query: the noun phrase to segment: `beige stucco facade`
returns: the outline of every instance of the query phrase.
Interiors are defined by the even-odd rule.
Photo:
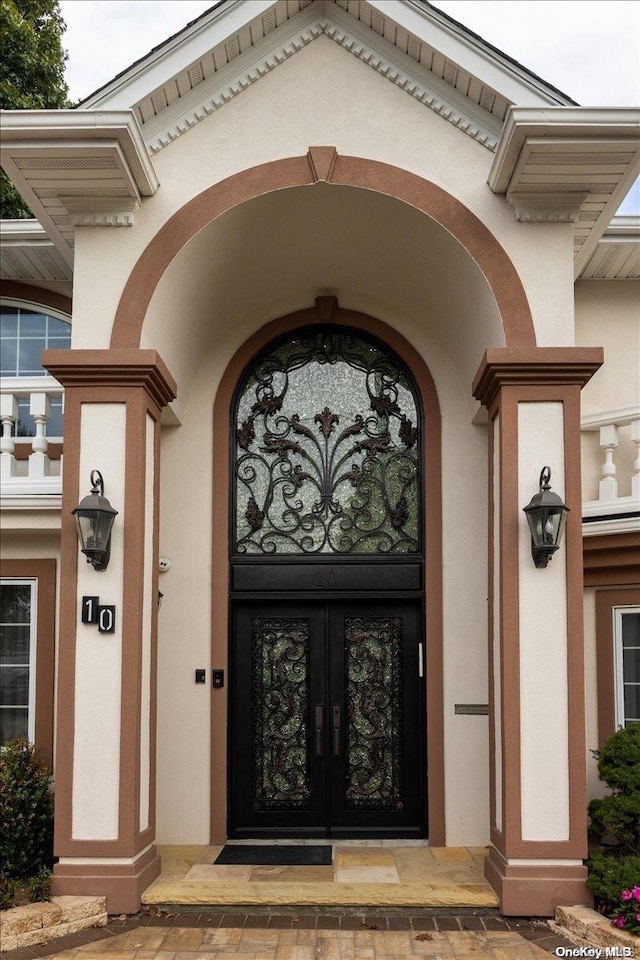
[[[638,422],[638,281],[574,280],[576,221],[527,193],[528,213],[516,182],[528,160],[513,158],[513,197],[489,186],[503,177],[511,147],[488,146],[322,33],[159,149],[133,145],[158,178],[116,227],[116,214],[81,212],[74,233],[72,351],[46,352],[43,362],[66,390],[62,511],[7,510],[6,560],[52,557],[60,564],[59,599],[57,886],[60,892],[107,891],[115,910],[130,910],[158,868],[153,844],[197,844],[225,840],[227,827],[227,692],[194,683],[194,669],[228,668],[228,540],[230,405],[242,368],[271,335],[322,320],[369,330],[405,359],[425,403],[426,546],[426,709],[420,730],[406,732],[424,741],[429,802],[424,833],[445,846],[491,846],[488,874],[507,913],[550,913],[557,902],[585,902],[586,800],[599,789],[589,751],[601,742],[596,594],[601,585],[633,587],[637,559],[628,560],[630,524],[591,528],[584,541],[622,535],[608,574],[593,573],[583,592],[583,502],[599,522],[600,420],[619,420],[618,492],[633,513],[634,432]],[[109,570],[96,575],[79,554],[71,514],[92,469],[102,470],[117,516]],[[566,537],[547,570],[534,568],[523,507],[535,492],[542,466],[551,466],[553,489],[571,505]],[[99,588],[102,598],[118,610],[117,628],[107,642],[77,618],[78,600]],[[595,120],[587,118],[580,133],[559,133],[568,152]],[[487,707],[470,715],[464,705]]]

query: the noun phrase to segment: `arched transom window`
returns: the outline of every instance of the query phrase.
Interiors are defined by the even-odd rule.
[[[421,492],[421,418],[416,389],[403,363],[380,342],[350,328],[309,328],[276,341],[256,358],[243,377],[235,402],[234,525],[234,555],[326,554],[391,555],[420,553],[422,542]]]

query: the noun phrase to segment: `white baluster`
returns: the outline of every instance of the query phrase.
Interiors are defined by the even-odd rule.
[[[29,458],[29,477],[44,477],[49,476],[50,461],[47,454],[48,442],[46,435],[46,425],[50,417],[50,399],[48,394],[44,393],[32,393],[30,397],[30,412],[35,422],[36,434],[32,442],[33,451]]]
[[[631,438],[636,447],[636,458],[634,464],[634,474],[632,478],[632,497],[640,502],[640,419],[631,421]]]
[[[11,394],[1,394],[0,399],[0,418],[2,425],[2,435],[0,443],[0,475],[3,479],[15,476],[16,470],[16,460],[14,455],[15,447],[15,441],[12,435],[12,428],[18,418],[18,405],[17,398]]]
[[[616,424],[608,424],[600,427],[600,446],[604,449],[605,455],[605,461],[602,467],[603,478],[599,481],[599,500],[613,500],[617,498],[618,494],[618,483],[616,477],[616,467],[613,460],[613,454],[618,445],[618,428]]]

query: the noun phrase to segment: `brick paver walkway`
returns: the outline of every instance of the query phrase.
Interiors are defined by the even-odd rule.
[[[112,917],[105,928],[90,928],[39,947],[35,946],[2,954],[3,960],[26,960],[58,954],[66,960],[251,960],[410,960],[421,957],[441,960],[547,960],[556,947],[575,945],[554,932],[544,920],[505,919],[496,912],[474,913],[397,912],[393,913],[300,913],[251,913],[155,915],[144,914],[121,919]]]

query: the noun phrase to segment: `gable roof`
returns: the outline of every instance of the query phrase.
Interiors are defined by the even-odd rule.
[[[327,37],[495,154],[488,184],[493,193],[504,195],[521,221],[575,221],[575,276],[600,275],[604,260],[591,275],[588,268],[605,231],[636,175],[640,155],[638,110],[614,108],[579,108],[564,94],[424,0],[222,0],[83,101],[72,111],[3,111],[2,164],[41,223],[67,269],[72,268],[75,225],[130,225],[143,197],[153,195],[159,187],[152,156],[320,35]],[[637,275],[636,255],[624,259],[626,275]],[[30,244],[28,263],[42,246]],[[631,246],[625,239],[620,255]]]
[[[507,111],[512,104],[523,106],[574,105],[574,101],[424,0],[250,0],[223,0],[81,102],[76,109],[133,110],[152,155],[320,35],[328,37],[491,150],[496,147]]]

